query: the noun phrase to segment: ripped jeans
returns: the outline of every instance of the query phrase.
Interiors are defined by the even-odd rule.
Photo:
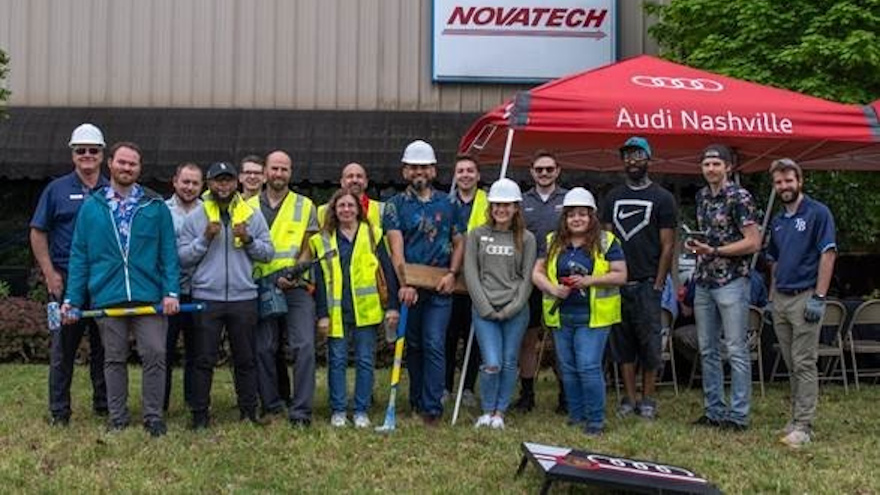
[[[473,311],[473,323],[482,358],[479,387],[481,402],[481,408],[484,413],[505,412],[509,405],[517,379],[518,369],[518,358],[521,344],[529,319],[529,305],[525,305],[520,311],[507,320],[498,321],[481,318],[477,312]]]

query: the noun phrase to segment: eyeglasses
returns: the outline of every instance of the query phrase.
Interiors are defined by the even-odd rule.
[[[256,176],[261,175],[264,173],[261,171],[243,171],[242,170],[241,175],[252,175]]]
[[[642,149],[635,148],[633,149],[628,149],[623,152],[622,157],[624,161],[643,161],[649,159],[648,153]]]
[[[549,166],[547,167],[533,167],[532,170],[537,174],[543,174],[541,173],[551,174],[555,172],[557,167],[553,166]]]
[[[90,154],[91,155],[97,155],[102,152],[102,148],[96,147],[78,147],[73,150],[75,154],[80,155]]]

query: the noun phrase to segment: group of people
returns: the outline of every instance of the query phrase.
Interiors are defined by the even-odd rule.
[[[438,163],[432,145],[418,139],[404,148],[401,172],[407,188],[383,203],[367,197],[367,169],[355,162],[343,167],[339,189],[321,207],[289,188],[294,163],[284,151],[245,157],[238,166],[220,161],[208,167],[204,194],[202,169],[193,163],[180,164],[173,179],[174,193],[167,201],[138,183],[142,152],[135,143],[119,142],[108,148],[109,181],[100,174],[106,146],[100,129],[87,123],[75,128],[69,144],[76,170],[48,184],[31,223],[31,242],[52,298],[63,302],[64,327],[53,335],[48,397],[52,424],[67,425],[70,418],[70,385],[75,351],[86,330],[91,339],[95,413],[108,414],[111,431],[129,426],[127,367],[129,333],[134,333],[143,366],[143,422],[151,436],[167,432],[162,413],[168,409],[172,362],[181,334],[184,339],[184,400],[192,413],[192,429],[209,427],[212,377],[224,330],[230,344],[240,419],[262,424],[266,415],[285,414],[294,427],[310,426],[315,385],[315,340],[326,337],[331,426],[369,427],[377,333],[381,327],[396,329],[403,305],[408,311],[405,332],[410,406],[428,426],[438,424],[452,385],[460,339],[473,327],[478,349],[472,363],[464,363],[466,395],[474,396],[477,368],[479,376],[479,427],[502,429],[511,406],[525,413],[535,407],[534,383],[542,327],[551,331],[560,386],[558,410],[568,412],[568,423],[596,436],[605,429],[605,386],[603,364],[607,346],[621,368],[625,392],[616,414],[656,419],[655,381],[661,367],[660,298],[673,264],[678,218],[674,196],[649,178],[652,149],[643,137],[630,137],[619,149],[626,182],[612,189],[601,204],[583,186],[566,190],[559,185],[560,167],[551,151],[537,151],[530,168],[535,187],[523,193],[516,182],[503,177],[481,191],[478,160],[470,156],[456,157],[450,194],[433,188]],[[699,163],[707,185],[697,193],[697,230],[687,230],[684,247],[697,257],[694,303],[705,404],[697,424],[740,431],[749,427],[751,369],[746,340],[749,256],[763,247],[753,197],[732,180],[733,154],[723,145],[706,147]],[[784,209],[771,223],[768,253],[774,264],[771,288],[775,326],[792,384],[792,419],[783,432],[783,442],[796,447],[809,442],[816,405],[816,352],[819,329],[836,252],[833,217],[825,206],[803,195],[803,173],[793,160],[775,160],[770,172]],[[77,309],[160,305],[163,314],[78,320]],[[416,287],[406,273],[408,263],[439,268],[443,275]],[[354,349],[355,392],[349,402],[346,380],[349,348]],[[725,400],[722,355],[731,363],[731,398]],[[204,311],[178,314],[181,303],[204,302]],[[468,294],[453,292],[461,274]],[[521,387],[519,400],[512,401],[518,377]]]

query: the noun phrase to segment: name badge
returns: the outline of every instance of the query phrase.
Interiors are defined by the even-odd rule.
[[[77,193],[73,194],[70,194],[69,197],[70,200],[82,200],[84,197],[85,196],[81,193]]]

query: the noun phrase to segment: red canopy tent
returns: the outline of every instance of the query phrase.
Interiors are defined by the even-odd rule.
[[[460,142],[459,151],[477,156],[483,163],[502,163],[506,140],[512,139],[510,164],[528,166],[532,154],[539,148],[554,150],[563,167],[599,171],[620,170],[618,148],[631,134],[648,137],[654,151],[653,171],[669,173],[699,173],[698,154],[708,143],[719,142],[734,148],[739,159],[738,170],[748,172],[767,170],[771,160],[782,157],[794,158],[806,169],[880,170],[880,100],[869,106],[841,104],[786,90],[765,86],[707,72],[648,56],[641,56],[552,81],[529,91],[517,93],[513,100],[486,113],[470,128]]]

